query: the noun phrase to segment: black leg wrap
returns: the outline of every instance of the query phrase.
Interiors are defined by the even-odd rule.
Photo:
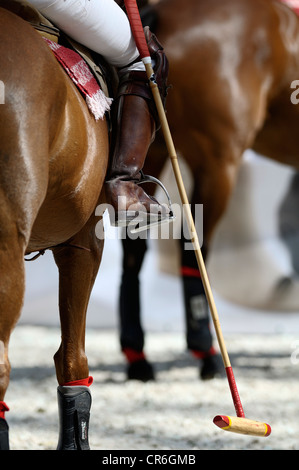
[[[7,423],[6,420],[1,418],[0,421],[0,450],[9,450],[9,428]]]
[[[88,387],[82,386],[59,386],[57,390],[59,415],[59,438],[57,450],[90,450],[88,436],[91,401],[91,395]]]
[[[208,304],[206,299],[201,280],[193,277],[184,277],[183,282],[184,298],[186,317],[187,341],[187,345],[190,350],[198,350],[204,352],[208,352],[212,346],[212,337],[209,325],[210,324]]]
[[[133,349],[137,351],[142,351],[144,346],[144,334],[141,322],[140,291],[139,280],[139,274],[147,249],[147,244],[146,240],[138,238],[134,240],[127,237],[122,240],[123,255],[121,284],[120,289],[119,307],[120,323],[120,341],[122,349],[129,348]]]
[[[210,329],[210,321],[209,308],[199,270],[195,254],[193,250],[185,250],[183,245],[186,241],[182,230],[182,236],[180,241],[181,253],[182,278],[184,298],[186,324],[187,344],[188,349],[208,353],[212,346],[212,337]]]

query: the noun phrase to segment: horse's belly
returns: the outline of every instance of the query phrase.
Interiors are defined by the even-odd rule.
[[[58,204],[53,203],[51,206],[46,205],[42,207],[40,212],[37,217],[32,230],[27,250],[27,252],[35,251],[52,247],[65,242],[71,238],[81,230],[89,219],[96,207],[96,203],[91,205],[87,203],[84,208],[84,202],[82,201],[81,209],[76,205],[65,202],[61,202]]]

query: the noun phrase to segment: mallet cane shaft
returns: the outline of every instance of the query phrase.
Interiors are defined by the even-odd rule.
[[[221,328],[218,314],[207,273],[200,246],[190,206],[181,173],[176,152],[158,87],[156,83],[150,55],[147,44],[138,8],[135,0],[125,0],[125,5],[134,38],[141,57],[145,66],[161,125],[162,130],[182,203],[199,269],[205,292],[209,306],[217,338],[229,385],[237,417],[232,417],[219,415],[214,418],[214,423],[219,427],[225,430],[238,433],[260,436],[269,436],[272,430],[268,424],[252,420],[246,419],[240,398]]]

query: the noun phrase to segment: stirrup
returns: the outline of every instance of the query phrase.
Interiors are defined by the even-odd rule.
[[[141,179],[133,181],[137,185],[149,182],[157,183],[162,188],[166,195],[168,202],[168,211],[167,215],[160,213],[151,213],[151,212],[136,210],[118,210],[120,211],[110,213],[110,226],[127,228],[129,233],[134,234],[148,229],[148,228],[163,224],[172,222],[175,218],[172,208],[171,200],[168,192],[165,187],[157,178],[148,175],[144,175],[140,170]],[[163,204],[164,207],[167,204]]]
[[[167,197],[169,213],[168,213],[167,217],[160,217],[152,216],[148,213],[146,219],[142,218],[138,219],[138,215],[133,221],[134,225],[129,224],[128,229],[132,234],[141,232],[146,230],[152,227],[172,222],[175,218],[172,208],[172,204],[169,193],[166,188],[160,180],[150,175],[146,175],[140,170],[141,178],[140,180],[135,182],[139,185],[150,182],[156,184],[161,187]]]

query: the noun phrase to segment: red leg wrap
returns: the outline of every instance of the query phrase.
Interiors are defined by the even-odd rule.
[[[181,275],[185,277],[192,277],[201,278],[201,274],[199,270],[195,268],[193,268],[186,266],[182,266],[181,269]]]
[[[89,387],[93,382],[93,378],[94,377],[90,376],[89,377],[82,379],[69,382],[66,383],[62,385],[65,386],[75,386],[79,385],[83,386],[87,386]]]
[[[212,356],[216,354],[214,347],[211,347],[209,351],[205,352],[194,350],[191,351],[191,352],[196,359],[203,359],[207,357]]]
[[[129,363],[135,362],[140,360],[144,360],[145,359],[145,355],[143,351],[139,352],[135,350],[128,348],[124,348],[123,351]]]
[[[4,401],[0,401],[0,418],[5,419],[5,412],[8,411],[9,411],[9,409],[5,402]]]

